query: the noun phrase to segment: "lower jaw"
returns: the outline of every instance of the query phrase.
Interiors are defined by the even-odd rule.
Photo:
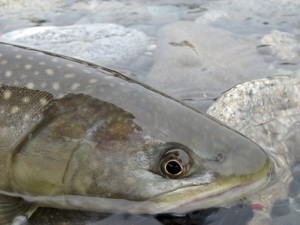
[[[178,215],[187,213],[192,211],[199,210],[207,208],[216,207],[222,207],[227,206],[232,203],[252,194],[256,191],[260,189],[267,184],[268,178],[257,180],[256,181],[246,184],[239,185],[233,186],[221,191],[211,192],[204,196],[197,197],[190,201],[181,204],[175,207],[170,207],[167,211],[167,213]]]

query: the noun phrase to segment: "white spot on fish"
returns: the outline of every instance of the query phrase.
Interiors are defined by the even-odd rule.
[[[29,55],[28,60],[32,61],[33,59],[34,58],[30,56]]]
[[[92,72],[86,69],[82,69],[83,72],[88,74],[92,74],[90,73]]]
[[[97,82],[97,79],[90,79],[89,82],[90,83],[92,84]]]
[[[47,63],[43,61],[41,61],[40,60],[39,65],[45,65]]]
[[[47,105],[48,101],[47,99],[43,98],[42,98],[39,100],[41,105],[43,106]]]
[[[6,101],[7,100],[12,96],[12,92],[10,90],[6,90],[5,92],[4,90],[3,97]]]
[[[72,68],[75,66],[72,64],[67,64],[67,67]]]
[[[30,89],[33,89],[35,87],[34,83],[30,82],[28,83],[27,83],[26,87]]]
[[[35,71],[33,74],[33,75],[37,76],[41,73],[39,71]]]
[[[60,94],[56,97],[59,98],[63,98],[64,96],[64,94]]]
[[[29,103],[30,102],[30,98],[27,96],[26,96],[22,98],[22,101],[25,103]]]
[[[42,88],[44,88],[48,85],[47,84],[46,82],[42,82],[41,85]]]
[[[105,76],[104,79],[109,80],[115,78],[112,76]]]
[[[23,67],[27,70],[33,69],[32,68],[33,66],[31,64],[27,64]]]
[[[23,56],[20,54],[18,54],[14,57],[17,59],[21,59]]]
[[[17,106],[13,106],[11,109],[10,113],[13,114],[17,113],[18,112],[20,108]]]
[[[26,121],[30,119],[30,114],[26,113],[23,118],[24,121]]]
[[[7,77],[11,77],[12,75],[12,71],[11,70],[7,70],[6,72],[5,70],[5,76]]]
[[[52,58],[51,61],[56,62],[58,62],[58,59],[56,58]]]
[[[47,75],[51,76],[54,75],[54,71],[51,69],[46,69],[45,71]]]
[[[2,66],[3,65],[7,64],[7,60],[2,60],[4,61],[1,61]]]
[[[0,57],[2,57],[4,55],[0,53]]]
[[[71,73],[67,73],[69,74],[65,74],[64,77],[67,78],[71,78],[75,77],[75,74]]]
[[[14,79],[13,83],[16,87],[17,86],[19,85],[19,81],[15,80]]]
[[[71,90],[75,90],[79,88],[80,86],[80,84],[79,83],[75,83],[71,86]]]
[[[52,88],[55,90],[59,90],[60,88],[60,83],[58,82],[56,82],[52,84]]]

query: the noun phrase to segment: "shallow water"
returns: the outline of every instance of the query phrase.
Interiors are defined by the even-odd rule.
[[[118,69],[196,107],[204,112],[222,92],[239,83],[250,80],[278,74],[288,74],[300,76],[299,64],[300,60],[300,18],[299,14],[300,6],[300,1],[296,0],[247,1],[243,0],[188,1],[178,0],[132,1],[60,0],[43,1],[39,0],[0,0],[0,36],[8,32],[31,27],[59,26],[100,23],[111,23],[134,29],[142,33],[148,38],[145,49],[136,53],[128,62],[124,63],[117,61],[112,57],[112,61],[101,61],[101,57],[95,63]],[[268,206],[271,210],[270,221],[251,220],[255,214],[263,214],[264,210],[259,207],[243,202],[229,208],[211,209],[192,213],[182,217],[173,217],[166,215],[157,217],[145,216],[108,215],[51,209],[40,209],[30,220],[30,224],[85,224],[89,225],[114,224],[145,224],[149,225],[164,224],[266,224],[297,224],[300,218],[298,197],[300,188],[299,167],[297,163],[300,159],[295,151],[299,139],[295,133],[287,138],[287,146],[296,155],[292,168],[292,177],[287,180],[288,195],[286,199],[280,199],[272,206]],[[269,193],[269,198],[275,197],[276,193]],[[41,32],[42,42],[47,40]],[[71,51],[65,55],[74,56]],[[83,59],[88,56],[82,55]]]

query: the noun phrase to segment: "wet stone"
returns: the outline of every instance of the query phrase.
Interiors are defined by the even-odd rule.
[[[132,62],[145,52],[148,44],[148,37],[143,32],[116,24],[98,23],[92,24],[85,24],[65,26],[50,26],[34,27],[12,31],[4,34],[0,37],[2,41],[26,46],[42,50],[49,51],[63,55],[77,58],[106,66],[113,66],[115,67],[129,64]]]
[[[271,217],[278,217],[283,216],[289,213],[290,211],[290,204],[288,199],[283,199],[285,200],[279,200],[276,202],[274,204],[271,211]]]
[[[279,60],[287,62],[290,62],[297,58],[298,54],[297,53],[298,46],[299,44],[296,38],[296,36],[290,33],[278,31],[279,30],[273,30],[268,34],[264,35],[260,40],[262,45],[267,46],[268,46],[269,50],[268,51],[270,55],[273,55]]]

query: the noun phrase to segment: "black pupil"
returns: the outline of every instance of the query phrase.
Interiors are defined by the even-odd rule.
[[[167,163],[166,168],[167,172],[173,175],[176,175],[181,172],[182,169],[178,162],[174,161],[171,161]]]

